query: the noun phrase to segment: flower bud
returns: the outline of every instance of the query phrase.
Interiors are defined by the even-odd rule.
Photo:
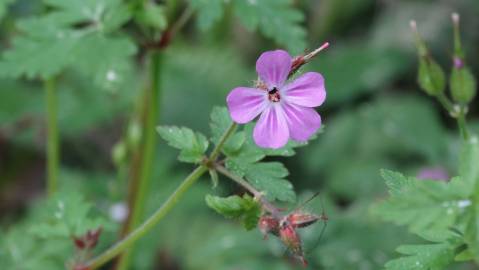
[[[419,61],[418,82],[422,90],[424,90],[428,95],[435,96],[439,94],[444,91],[446,82],[445,79],[445,75],[442,69],[429,55],[425,57],[421,57]]]
[[[428,94],[432,96],[436,96],[445,90],[446,81],[444,73],[442,69],[437,63],[431,56],[424,41],[422,39],[418,32],[416,22],[412,20],[410,24],[414,33],[416,42],[416,46],[418,51],[419,62],[418,75],[418,82],[422,90],[423,90]]]
[[[301,240],[298,233],[296,231],[294,227],[287,221],[281,223],[279,234],[280,234],[280,238],[283,243],[294,256],[300,259],[305,266],[307,265],[307,261],[304,258],[304,257]]]
[[[312,214],[308,213],[294,212],[287,216],[288,221],[292,224],[293,227],[298,228],[302,228],[307,227],[317,222],[320,218],[319,216]]]
[[[476,83],[475,79],[473,75],[467,66],[464,66],[460,68],[453,68],[450,79],[450,84],[451,94],[454,101],[461,104],[468,104],[474,97],[476,93]]]
[[[476,93],[476,82],[474,77],[472,73],[465,63],[465,56],[462,48],[460,35],[459,22],[460,18],[457,13],[453,13],[452,16],[454,36],[454,47],[453,66],[450,78],[450,88],[452,97],[455,102],[462,104],[468,104],[474,97]]]
[[[258,226],[264,237],[266,239],[268,234],[270,233],[277,236],[279,235],[279,221],[275,218],[269,215],[264,215],[262,216],[261,216],[258,222]]]

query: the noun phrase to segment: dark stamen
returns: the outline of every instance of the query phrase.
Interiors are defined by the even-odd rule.
[[[270,101],[275,102],[279,102],[280,100],[280,95],[278,89],[276,87],[272,88],[272,89],[268,91],[268,97]]]
[[[278,91],[278,90],[275,86],[274,88],[268,91],[269,96],[270,95],[273,95],[277,93]]]

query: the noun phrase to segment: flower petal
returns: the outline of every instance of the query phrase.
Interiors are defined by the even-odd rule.
[[[237,87],[230,92],[227,97],[227,103],[230,114],[233,120],[238,123],[243,124],[251,121],[261,113],[265,109],[268,104],[267,95],[266,91],[254,88],[241,87]]]
[[[307,140],[320,128],[321,124],[321,119],[319,114],[312,108],[299,106],[285,102],[282,104],[285,117],[287,121],[290,135],[293,140],[302,142]]]
[[[307,107],[314,107],[319,106],[325,101],[326,97],[326,92],[324,83],[324,79],[321,74],[314,72],[307,72],[292,82],[284,86],[281,90],[287,101],[294,104]]]
[[[254,139],[256,144],[261,147],[266,148],[280,148],[284,146],[288,141],[289,137],[289,131],[287,123],[282,109],[280,104],[272,104],[263,112],[254,129],[253,134]]]
[[[281,87],[286,80],[291,69],[292,62],[292,58],[286,51],[282,50],[276,50],[274,51],[268,51],[263,53],[258,59],[256,63],[256,70],[261,80],[267,85],[268,89],[275,87]]]

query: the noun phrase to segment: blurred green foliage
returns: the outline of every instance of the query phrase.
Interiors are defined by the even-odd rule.
[[[195,17],[163,52],[165,57],[161,72],[162,98],[159,125],[186,126],[210,135],[208,123],[214,106],[224,106],[226,94],[235,86],[254,84],[254,61],[262,51],[283,46],[296,54],[330,39],[332,46],[303,69],[321,72],[325,76],[328,96],[325,105],[319,108],[325,128],[307,147],[282,153],[250,152],[252,160],[267,159],[255,166],[268,167],[257,171],[248,164],[233,164],[239,147],[248,147],[252,142],[239,132],[223,151],[232,157],[228,166],[238,174],[272,183],[290,183],[283,179],[287,174],[300,201],[313,191],[319,191],[322,196],[305,207],[319,214],[324,209],[330,220],[323,237],[315,247],[322,223],[302,233],[311,269],[380,269],[387,262],[404,254],[409,256],[388,263],[387,269],[417,269],[410,265],[420,262],[422,269],[441,269],[441,261],[430,264],[430,255],[449,260],[451,246],[435,241],[428,243],[407,233],[407,228],[384,223],[371,213],[370,206],[387,196],[387,188],[380,174],[381,167],[414,175],[422,168],[442,166],[452,175],[457,175],[459,144],[455,126],[434,102],[418,91],[415,74],[417,66],[413,40],[407,23],[414,18],[439,63],[449,63],[450,54],[437,52],[452,51],[451,30],[448,19],[452,11],[462,14],[464,45],[470,59],[477,59],[479,40],[477,33],[479,4],[473,0],[447,1],[395,1],[325,0],[296,1],[280,0],[208,1],[192,0],[178,4],[182,9],[191,4]],[[33,1],[0,1],[2,54],[0,104],[0,265],[6,269],[64,269],[64,263],[74,260],[74,246],[69,234],[84,233],[85,228],[102,224],[104,228],[95,254],[105,249],[118,239],[121,223],[112,212],[115,205],[126,202],[128,184],[111,162],[110,151],[126,129],[144,85],[145,78],[141,46],[143,41],[132,33],[137,30],[129,20],[141,13],[128,11],[127,1],[113,0],[97,1],[61,0]],[[280,242],[273,238],[264,241],[258,231],[245,231],[237,220],[226,220],[207,207],[204,199],[207,194],[234,195],[242,190],[220,177],[221,184],[214,191],[205,177],[188,193],[173,212],[146,237],[140,240],[132,260],[132,269],[295,269],[300,267],[287,254]],[[43,97],[40,81],[28,79],[53,76],[57,76],[59,88],[59,125],[62,136],[62,192],[69,214],[86,223],[73,225],[52,215],[58,210],[58,198],[43,199],[45,122]],[[147,210],[149,215],[161,204],[190,170],[189,166],[176,164],[176,151],[162,142],[158,147]],[[390,220],[404,225],[404,210],[399,198],[393,198],[383,211],[391,215]],[[440,218],[443,213],[431,211],[431,215],[419,215],[418,223],[444,226],[451,220]],[[217,141],[226,121],[217,107],[213,116],[213,141]],[[420,182],[424,185],[438,186],[444,197],[455,195],[442,183]],[[95,11],[99,3],[105,3],[98,18],[81,12],[86,6]],[[285,201],[294,201],[294,193],[273,195]],[[470,106],[470,118],[477,117],[477,101]],[[161,19],[150,23],[159,30],[166,27]],[[447,269],[475,269],[470,264],[452,266]],[[477,76],[478,63],[470,60],[471,71]],[[278,156],[291,156],[296,150],[298,155],[290,159]],[[425,254],[423,245],[432,245],[426,250],[433,253]],[[288,170],[281,165],[277,161],[286,162]],[[169,15],[157,10],[161,17]],[[427,196],[424,203],[432,203]],[[413,193],[400,196],[417,196]]]

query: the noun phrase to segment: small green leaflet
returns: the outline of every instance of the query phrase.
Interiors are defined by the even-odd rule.
[[[67,68],[77,69],[84,74],[93,78],[98,85],[107,88],[115,88],[121,85],[123,79],[130,68],[130,58],[136,51],[136,47],[128,38],[117,31],[121,26],[129,20],[131,15],[127,6],[120,0],[88,0],[84,1],[68,0],[46,0],[46,4],[51,8],[45,15],[21,20],[17,26],[22,34],[14,38],[12,42],[13,46],[3,53],[0,63],[0,75],[16,78],[22,76],[29,78],[50,78],[60,73]]]
[[[397,250],[398,252],[408,256],[399,258],[388,262],[385,266],[387,270],[440,270],[445,269],[449,264],[453,263],[455,254],[454,250],[454,246],[446,242],[446,243],[422,245],[406,245],[400,246]]]
[[[200,133],[196,132],[196,133],[190,129],[185,127],[165,126],[161,126],[157,128],[157,130],[161,137],[167,141],[169,145],[180,150],[181,150],[179,157],[178,157],[180,161],[191,163],[197,163],[201,162],[204,154],[208,148],[209,143],[205,136]]]
[[[412,232],[420,234],[436,233],[442,230],[446,233],[451,225],[455,223],[457,217],[462,214],[465,210],[470,205],[470,201],[463,199],[467,198],[468,188],[460,178],[454,178],[448,183],[440,181],[424,180],[419,180],[412,178],[407,178],[402,174],[384,170],[382,174],[386,181],[390,190],[391,197],[384,201],[373,207],[373,212],[384,219],[395,223],[399,225],[408,225]]]
[[[236,195],[224,198],[210,195],[206,195],[205,199],[208,206],[227,218],[240,218],[245,228],[248,230],[254,229],[257,225],[258,220],[261,213],[261,207],[257,201],[249,195],[245,194],[242,198]]]
[[[30,232],[35,235],[43,238],[58,237],[63,237],[68,239],[73,236],[81,236],[89,230],[97,229],[100,227],[109,226],[106,220],[101,218],[92,218],[91,215],[92,205],[88,203],[78,194],[69,192],[71,193],[60,193],[51,199],[48,203],[45,213],[48,213],[43,222],[39,222],[31,227]]]
[[[292,184],[288,181],[284,179],[289,173],[282,163],[276,162],[259,162],[250,165],[246,171],[245,178],[254,186],[259,190],[262,191],[269,200],[277,200],[289,202],[295,202],[296,196]]]

